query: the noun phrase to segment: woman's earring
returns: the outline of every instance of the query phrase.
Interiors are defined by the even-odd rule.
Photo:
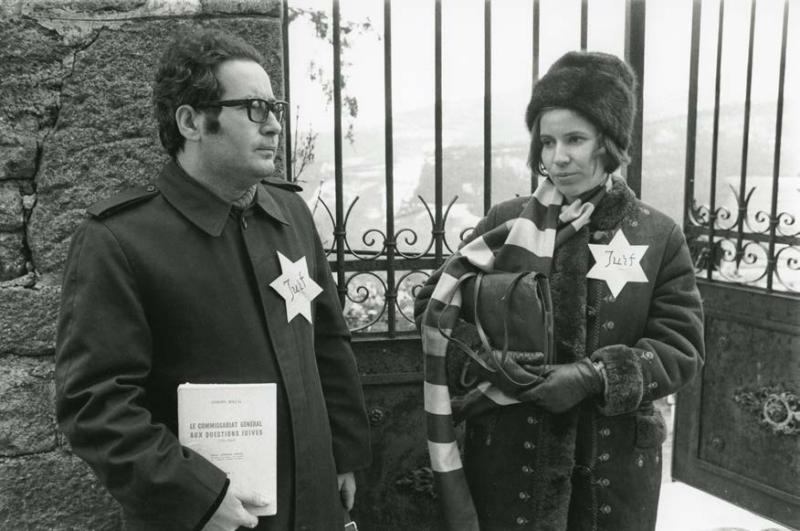
[[[539,166],[539,174],[546,177],[549,177],[549,173],[545,167],[544,164],[540,163]]]

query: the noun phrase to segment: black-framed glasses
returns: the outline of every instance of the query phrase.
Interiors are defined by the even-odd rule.
[[[250,98],[248,99],[241,99],[227,100],[204,103],[198,106],[207,108],[218,107],[245,107],[247,110],[248,117],[252,122],[259,123],[263,123],[267,121],[271,112],[278,122],[282,122],[283,116],[288,106],[288,102],[280,100],[267,100],[256,98]]]

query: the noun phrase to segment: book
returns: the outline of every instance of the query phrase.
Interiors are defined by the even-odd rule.
[[[186,383],[178,386],[178,438],[181,444],[203,456],[226,473],[232,483],[263,495],[270,502],[265,506],[244,506],[253,514],[260,516],[277,514],[276,384],[196,384]]]

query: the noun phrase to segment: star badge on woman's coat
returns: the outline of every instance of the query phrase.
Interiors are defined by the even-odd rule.
[[[287,318],[287,322],[291,322],[294,317],[299,314],[306,318],[309,323],[313,323],[311,312],[311,303],[323,290],[309,275],[305,255],[293,262],[279,251],[276,251],[280,263],[282,274],[269,284],[285,299]]]
[[[648,280],[641,266],[640,262],[649,246],[645,245],[630,245],[622,230],[618,230],[608,245],[588,244],[595,261],[594,265],[587,274],[587,278],[605,280],[613,296],[617,297],[627,282],[647,282]]]

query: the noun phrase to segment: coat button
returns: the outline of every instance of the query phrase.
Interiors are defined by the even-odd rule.
[[[525,501],[531,498],[530,494],[525,491],[520,491],[518,494],[519,499]]]
[[[636,227],[637,227],[639,223],[638,222],[637,220],[632,220],[631,222],[631,226]]]
[[[538,422],[536,418],[532,416],[528,416],[526,420],[527,423],[532,425],[537,423]]]
[[[608,428],[607,427],[599,430],[599,434],[603,437],[606,437],[610,436],[611,432],[610,428]]]
[[[519,516],[516,519],[516,523],[519,525],[524,525],[529,522],[528,521],[525,517]]]
[[[601,478],[598,480],[598,484],[603,487],[608,487],[610,484],[610,480],[606,478]]]
[[[652,382],[648,384],[648,387],[651,389],[656,389],[658,387],[658,383],[656,382]]]
[[[649,351],[645,352],[643,357],[648,360],[653,360],[654,358],[654,353]]]
[[[606,504],[600,507],[600,511],[606,515],[611,513],[612,511],[612,509],[610,505]]]
[[[615,326],[615,323],[612,321],[607,321],[602,325],[603,327],[604,328],[608,330],[613,330]]]
[[[151,184],[146,187],[146,191],[149,192],[154,192],[156,191],[156,187],[155,186]]]
[[[530,441],[525,441],[523,445],[523,447],[527,450],[531,450],[535,449],[535,444]]]
[[[605,462],[609,461],[610,457],[610,454],[608,453],[604,453],[599,456],[598,455],[598,460],[604,462]]]
[[[592,239],[596,241],[601,240],[605,236],[605,232],[603,231],[596,231],[592,233]]]
[[[527,465],[523,465],[521,468],[521,471],[525,474],[531,474],[533,471],[532,467],[531,467]]]

